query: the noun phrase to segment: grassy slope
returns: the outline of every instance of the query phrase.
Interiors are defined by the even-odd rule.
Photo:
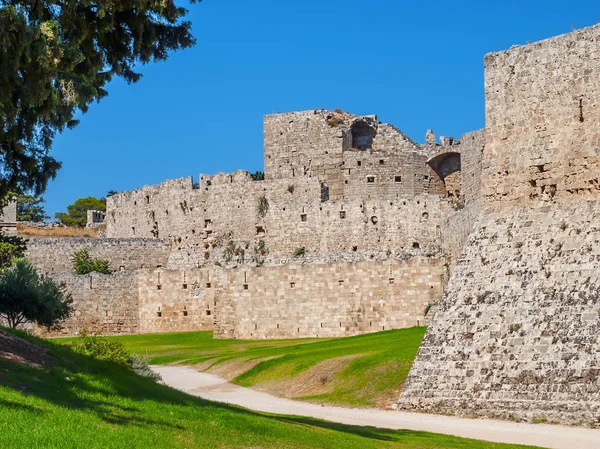
[[[22,448],[128,448],[322,448],[371,448],[436,449],[451,448],[474,449],[503,449],[525,447],[487,443],[421,432],[387,430],[334,424],[311,419],[268,415],[257,413],[227,405],[200,400],[137,376],[125,368],[72,353],[68,348],[28,337],[28,339],[48,347],[52,355],[52,366],[46,370],[34,368],[0,358],[0,445],[3,449]]]
[[[300,398],[336,404],[355,406],[370,406],[381,405],[397,398],[400,388],[407,376],[425,331],[426,327],[415,327],[408,329],[388,331],[352,337],[326,340],[317,339],[254,341],[226,340],[214,340],[210,332],[140,335],[117,337],[131,352],[142,354],[148,351],[153,364],[179,363],[201,364],[204,369],[233,360],[253,361],[271,358],[260,363],[234,378],[233,382],[240,385],[261,387],[293,378],[315,367],[317,382],[319,375],[319,363],[341,357],[350,357],[337,372],[328,376],[324,372],[322,392],[317,388],[317,394],[295,396]]]

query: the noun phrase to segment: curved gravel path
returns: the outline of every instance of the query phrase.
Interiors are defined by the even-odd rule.
[[[214,375],[199,372],[193,368],[184,366],[155,366],[151,368],[160,374],[167,385],[193,395],[210,400],[238,405],[252,410],[270,413],[311,417],[345,424],[393,429],[403,429],[425,431],[493,442],[529,445],[558,449],[600,449],[600,430],[544,424],[531,424],[479,419],[467,419],[447,416],[374,409],[359,409],[324,406],[281,398],[232,384]]]

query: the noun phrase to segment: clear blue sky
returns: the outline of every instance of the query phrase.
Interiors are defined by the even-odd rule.
[[[482,0],[426,1],[370,0],[205,0],[199,4],[188,5],[197,46],[174,54],[166,62],[141,67],[144,77],[135,86],[114,80],[109,87],[109,96],[91,107],[75,130],[69,130],[55,140],[53,154],[64,166],[45,193],[47,213],[52,216],[81,196],[103,196],[108,189],[129,190],[173,178],[240,169],[262,170],[262,115],[269,113],[318,108],[340,108],[356,114],[377,114],[381,121],[393,124],[420,143],[429,127],[439,135],[455,136],[484,127],[483,54],[570,31],[597,23],[600,13],[597,1]]]

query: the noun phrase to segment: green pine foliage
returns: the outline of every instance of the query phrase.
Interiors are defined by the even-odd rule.
[[[65,225],[68,226],[73,226],[84,227],[87,223],[87,210],[93,210],[106,211],[106,203],[100,199],[93,197],[87,197],[85,198],[80,198],[67,207],[67,213],[61,212],[55,214],[55,218]]]
[[[69,316],[72,310],[71,304],[72,300],[71,295],[67,293],[65,284],[56,284],[49,276],[40,275],[32,264],[26,259],[16,259],[11,266],[5,269],[0,275],[0,315],[12,329],[28,321],[50,328],[54,327],[63,319]]]
[[[187,48],[195,43],[189,22],[185,20],[187,10],[177,5],[175,1],[149,0],[111,1],[101,2],[42,0],[0,0],[0,122],[0,158],[3,164],[3,175],[0,179],[0,199],[10,191],[32,191],[37,195],[44,191],[48,181],[56,176],[61,164],[49,154],[55,136],[66,128],[74,128],[78,123],[76,115],[87,112],[90,104],[108,96],[107,85],[116,75],[129,83],[137,82],[142,76],[136,69],[146,63],[166,60],[170,51]]]
[[[17,209],[17,221],[40,222],[50,218],[46,213],[43,204],[45,201],[40,195],[40,197],[32,195],[16,195]]]
[[[79,275],[84,275],[92,272],[96,272],[102,274],[110,274],[111,272],[109,266],[110,264],[108,260],[97,258],[92,258],[89,253],[89,249],[85,248],[74,253],[72,258],[73,272]]]

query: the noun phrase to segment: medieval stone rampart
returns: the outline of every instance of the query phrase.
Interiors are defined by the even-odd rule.
[[[71,238],[30,238],[27,242],[26,256],[37,268],[46,273],[68,273],[72,271],[72,258],[74,253],[83,249],[88,249],[91,257],[109,260],[111,271],[128,271],[140,268],[154,268],[167,265],[171,248],[171,244],[167,241],[158,239],[129,239],[125,238],[115,239]]]
[[[599,321],[600,262],[599,241],[600,198],[598,194],[598,168],[600,137],[598,99],[600,95],[600,25],[537,43],[486,56],[486,142],[483,158],[483,212],[454,270],[444,298],[427,333],[400,398],[399,407],[447,413],[542,419],[573,423],[597,423],[600,418]]]
[[[217,267],[186,270],[142,269],[105,275],[94,274],[78,276],[68,273],[52,274],[56,281],[65,283],[74,300],[75,313],[56,331],[39,330],[43,335],[58,336],[75,335],[82,330],[109,335],[143,333],[177,332],[215,329],[215,338],[229,337],[249,339],[347,336],[387,329],[394,329],[426,324],[426,307],[439,299],[442,289],[443,260],[416,257],[401,261],[395,260],[371,262],[297,265],[225,269]]]
[[[44,327],[37,330],[39,334],[45,336],[73,336],[84,330],[94,334],[110,335],[135,334],[140,331],[140,325],[137,284],[138,280],[138,272],[133,271],[129,272],[118,272],[111,275],[105,275],[94,273],[80,276],[69,273],[51,274],[52,279],[60,283],[64,283],[68,292],[72,295],[74,312],[68,319],[61,323],[61,329],[48,332]]]
[[[435,303],[441,295],[442,287],[443,259],[414,258],[406,261],[393,260],[378,262],[369,262],[298,265],[291,264],[279,267],[269,267],[225,270],[226,279],[221,288],[216,304],[215,337],[249,339],[317,337],[338,337],[378,331],[416,326],[425,324],[426,305]]]

